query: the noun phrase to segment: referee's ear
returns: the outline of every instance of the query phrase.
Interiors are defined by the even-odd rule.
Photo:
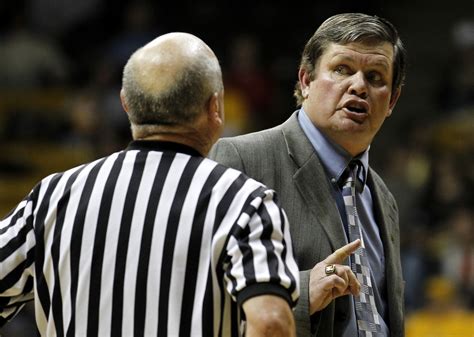
[[[207,108],[208,119],[211,124],[218,127],[219,129],[223,128],[224,122],[224,110],[223,95],[223,91],[219,92],[216,92],[210,97]]]
[[[125,112],[128,114],[128,106],[125,99],[124,89],[121,89],[120,94],[120,98],[122,106]]]

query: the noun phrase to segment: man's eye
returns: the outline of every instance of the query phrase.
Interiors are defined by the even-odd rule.
[[[377,83],[381,83],[383,82],[383,78],[381,74],[377,72],[372,72],[367,75],[367,79],[371,82]]]
[[[337,73],[342,75],[346,75],[349,74],[349,70],[347,66],[339,65],[340,66],[336,66],[335,71]]]

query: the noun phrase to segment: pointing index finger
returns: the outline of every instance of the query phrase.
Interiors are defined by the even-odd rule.
[[[344,262],[344,260],[357,250],[360,247],[361,243],[360,239],[351,242],[341,247],[334,252],[325,259],[324,262],[328,264],[334,264],[332,263],[340,264]]]

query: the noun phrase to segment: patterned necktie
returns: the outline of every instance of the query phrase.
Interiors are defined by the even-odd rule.
[[[360,162],[353,161],[349,164],[347,178],[344,182],[342,193],[346,211],[349,230],[349,240],[353,241],[357,239],[361,240],[361,247],[351,257],[351,268],[361,285],[360,297],[355,297],[355,303],[357,324],[359,332],[359,337],[369,337],[381,336],[380,318],[376,308],[375,301],[370,274],[369,263],[360,226],[359,217],[357,211],[355,194],[356,190],[357,173],[362,167]]]

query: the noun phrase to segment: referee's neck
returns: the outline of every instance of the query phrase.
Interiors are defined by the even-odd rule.
[[[202,156],[206,157],[208,153],[212,144],[210,145],[198,134],[192,132],[184,133],[164,132],[154,134],[143,137],[134,137],[134,140],[147,141],[156,141],[171,142],[180,144],[185,145],[194,149],[199,152]]]
[[[183,124],[137,125],[132,123],[131,127],[132,131],[133,140],[149,140],[173,142],[189,146],[197,151],[204,157],[208,154],[212,146],[218,139],[222,131],[222,122],[213,120],[214,115],[210,112],[200,114],[191,122]]]

